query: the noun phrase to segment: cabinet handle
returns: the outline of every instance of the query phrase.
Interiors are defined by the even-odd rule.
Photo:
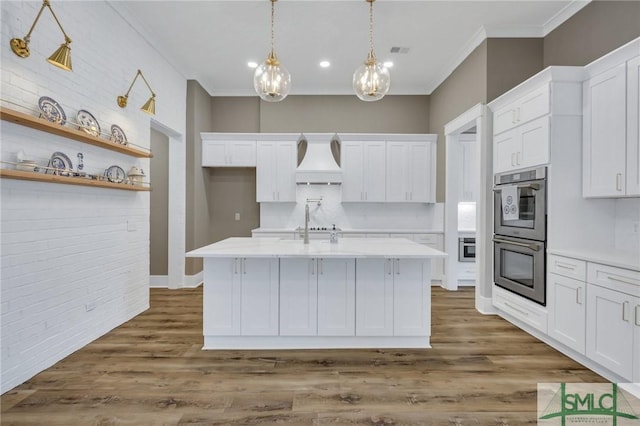
[[[516,164],[519,165],[520,165],[520,162],[521,152],[517,152],[516,155]]]
[[[516,122],[516,110],[514,109],[510,112],[512,112],[512,124],[515,124]]]
[[[312,258],[310,261],[311,273],[311,275],[315,275],[315,262],[316,260]]]
[[[511,166],[515,166],[516,165],[515,162],[515,153],[512,153],[511,156]]]
[[[516,118],[516,122],[520,122],[521,118],[520,120],[520,115],[521,109],[519,106],[517,109]]]
[[[640,305],[636,305],[635,310],[635,324],[636,326],[640,326]]]
[[[392,267],[391,265],[392,259],[387,259],[385,263],[385,273],[388,275],[392,275]]]
[[[323,259],[321,258],[322,259],[318,259],[318,264],[319,274],[322,275],[323,275]]]
[[[397,264],[396,271],[396,275],[400,275],[400,259],[396,259],[396,266]]]
[[[556,261],[555,264],[557,267],[570,270],[575,270],[575,265],[572,265]]]
[[[581,287],[577,287],[576,290],[576,302],[578,305],[582,305],[582,289]]]
[[[364,193],[365,197],[365,200],[369,199],[368,198],[368,193],[366,190]]]
[[[606,277],[610,280],[619,282],[632,285],[638,285],[638,283],[636,280],[635,282],[631,280],[625,280],[625,279],[614,276],[609,275]]]
[[[238,258],[235,258],[234,261],[234,274],[238,274]]]
[[[622,320],[626,322],[630,321],[629,320],[628,309],[629,303],[628,301],[624,301],[622,307]]]
[[[623,174],[619,173],[617,174],[616,175],[616,190],[618,191],[622,191],[622,175]]]
[[[246,274],[246,258],[243,258],[242,261],[242,268],[243,274]]]

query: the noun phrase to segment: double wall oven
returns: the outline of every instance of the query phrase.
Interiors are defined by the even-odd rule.
[[[522,171],[498,174],[494,178],[494,283],[499,286],[542,305],[546,305],[546,197],[547,179],[546,166]]]

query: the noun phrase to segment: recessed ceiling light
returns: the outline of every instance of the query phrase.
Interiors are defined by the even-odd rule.
[[[255,62],[251,61],[247,63],[247,66],[250,68],[257,68],[258,64]]]
[[[393,67],[394,63],[390,61],[387,61],[383,63],[384,67],[389,68]]]
[[[321,61],[319,65],[321,66],[319,67],[326,68],[330,67],[330,62],[325,60],[323,61]]]

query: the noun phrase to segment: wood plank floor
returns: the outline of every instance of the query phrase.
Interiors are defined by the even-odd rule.
[[[1,397],[2,425],[110,425],[115,424],[138,425],[235,425],[270,424],[315,425],[536,425],[536,386],[538,382],[603,382],[602,378],[496,316],[483,316],[475,311],[473,288],[452,293],[435,287],[433,294],[432,349],[416,350],[202,351],[202,292],[201,288],[177,290],[151,289],[151,309],[90,344]]]

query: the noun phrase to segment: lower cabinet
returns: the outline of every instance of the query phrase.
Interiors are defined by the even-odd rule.
[[[548,296],[548,334],[553,338],[581,354],[585,355],[585,339],[586,303],[585,299],[586,289],[586,282],[554,274],[548,274],[547,284]]]
[[[355,332],[355,259],[329,259],[319,258],[307,259],[285,258],[280,260],[280,335],[293,336],[353,336]]]
[[[278,259],[244,258],[207,258],[204,270],[204,296],[203,309],[204,335],[211,335],[278,336],[278,312],[279,308],[278,291],[279,280]]]
[[[414,259],[358,259],[356,270],[357,281],[356,286],[356,335],[365,336],[425,336],[430,334],[430,304],[429,261]]]

